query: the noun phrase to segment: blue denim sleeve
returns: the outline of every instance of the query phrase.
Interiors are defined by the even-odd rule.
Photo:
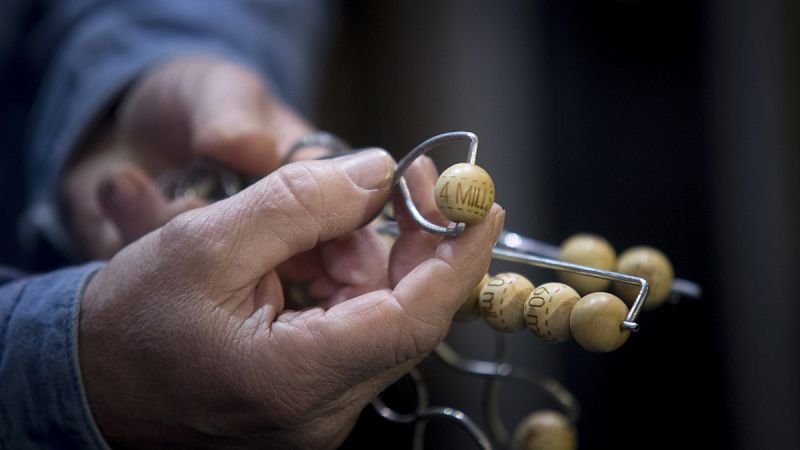
[[[15,449],[57,448],[108,449],[92,418],[81,382],[77,344],[80,301],[84,286],[101,264],[95,263],[16,281],[0,287],[0,448]]]
[[[107,113],[126,86],[147,69],[172,57],[189,54],[217,55],[245,65],[258,72],[277,95],[303,113],[309,109],[319,62],[329,43],[331,2],[323,0],[71,0],[67,2],[52,2],[29,39],[31,59],[47,76],[34,108],[31,146],[28,159],[29,203],[26,219],[30,225],[45,232],[63,252],[76,254],[59,220],[57,190],[63,167],[72,150],[94,123]]]

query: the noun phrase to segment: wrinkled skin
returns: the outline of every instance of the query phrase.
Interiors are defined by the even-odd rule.
[[[88,397],[101,430],[113,442],[134,446],[207,447],[332,448],[340,444],[369,400],[432,351],[446,333],[452,317],[469,290],[486,273],[493,244],[502,226],[503,214],[497,205],[485,220],[454,240],[432,237],[406,225],[387,266],[392,288],[373,289],[373,282],[358,275],[376,260],[359,246],[341,245],[388,198],[388,188],[359,187],[342,169],[342,160],[296,163],[281,169],[229,200],[185,213],[121,251],[95,276],[86,290],[81,317],[80,352]],[[352,268],[337,279],[326,309],[318,307],[297,312],[285,309],[283,293],[276,270],[285,261],[317,246],[323,254],[331,247]],[[391,161],[383,152],[377,150],[348,158],[376,158]],[[327,258],[318,259],[319,270],[333,271]],[[344,301],[334,300],[338,294],[346,296],[367,292]],[[364,161],[350,161],[357,170]]]
[[[444,239],[421,231],[397,205],[400,234],[391,254],[372,228],[362,226],[389,199],[394,163],[384,151],[372,150],[335,160],[298,162],[275,170],[292,143],[312,128],[274,98],[248,70],[217,60],[190,57],[161,65],[139,80],[123,98],[119,114],[102,125],[70,168],[65,181],[65,203],[76,238],[90,257],[114,257],[89,282],[81,303],[79,354],[83,379],[92,413],[101,431],[113,446],[142,448],[336,448],[349,433],[360,411],[373,397],[426,356],[445,335],[455,310],[488,268],[492,245],[502,227],[504,213],[496,204],[485,220],[456,239]],[[156,188],[155,176],[199,156],[209,156],[245,172],[270,175],[232,198],[207,206],[194,199],[168,199]],[[429,159],[420,157],[406,175],[414,197],[425,217],[446,224],[434,206],[432,188],[438,174]],[[318,307],[296,311],[281,282],[305,283]],[[296,159],[319,157],[321,149],[309,149]]]
[[[65,175],[62,203],[73,235],[85,258],[108,258],[131,242],[180,213],[203,205],[201,199],[187,198],[168,199],[157,187],[155,179],[165,172],[181,168],[194,158],[203,157],[218,161],[247,174],[261,176],[275,170],[284,159],[289,149],[299,138],[313,130],[311,125],[274,97],[256,74],[242,67],[217,59],[195,56],[172,60],[149,71],[125,93],[115,114],[96,126],[80,149]],[[313,158],[328,153],[324,148],[309,148],[294,154],[293,160]]]

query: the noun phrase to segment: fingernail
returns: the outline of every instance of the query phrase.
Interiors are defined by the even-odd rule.
[[[392,157],[384,150],[375,148],[362,151],[333,159],[334,162],[346,172],[349,177],[355,184],[364,189],[382,189],[388,187],[394,175],[395,163]]]

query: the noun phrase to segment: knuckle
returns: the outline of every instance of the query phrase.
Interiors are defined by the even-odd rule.
[[[431,353],[440,342],[444,334],[440,327],[417,318],[406,316],[406,325],[404,326],[405,334],[398,345],[396,358],[399,366],[409,361],[424,357]]]
[[[409,361],[424,357],[431,353],[444,337],[448,328],[447,324],[433,317],[420,317],[414,314],[399,301],[395,300],[397,307],[397,320],[399,324],[395,350],[395,365],[402,365]]]
[[[310,241],[298,243],[305,247],[312,247],[316,242],[316,238],[322,233],[323,225],[318,216],[320,209],[324,203],[323,191],[319,181],[312,171],[303,164],[286,166],[275,172],[266,189],[265,197],[269,203],[266,208],[268,213],[273,219],[275,233],[279,236],[284,236],[287,229],[298,229],[303,232],[291,234],[296,238],[306,239]]]
[[[323,193],[320,183],[313,171],[305,164],[297,164],[284,167],[276,172],[276,182],[278,187],[285,192],[289,205],[293,204],[300,208],[298,212],[314,216],[312,212],[322,203]]]
[[[176,255],[183,255],[196,263],[201,263],[205,261],[216,261],[221,257],[220,252],[227,248],[229,243],[232,239],[232,230],[224,226],[225,221],[220,218],[219,208],[202,208],[185,212],[173,218],[162,227],[160,233],[160,247]]]

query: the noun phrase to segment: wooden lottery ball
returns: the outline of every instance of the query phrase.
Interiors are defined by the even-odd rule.
[[[527,326],[537,337],[550,342],[563,342],[571,339],[570,324],[570,315],[573,308],[580,298],[579,294],[573,289],[565,284],[552,282],[544,284],[534,289],[528,297],[524,305],[524,315]]]
[[[621,324],[628,314],[628,308],[622,300],[611,294],[604,292],[595,292],[582,297],[573,307],[570,317],[570,327],[572,335],[581,346],[590,351],[599,353],[612,351],[620,347],[628,339],[630,332],[626,329],[621,329]]]
[[[614,269],[616,262],[616,252],[607,240],[597,235],[583,233],[572,236],[561,244],[559,259],[572,263],[610,271]],[[594,292],[607,290],[610,284],[609,280],[563,271],[558,271],[558,276],[561,281],[571,286],[583,295]]]
[[[523,314],[524,304],[534,287],[530,281],[521,275],[514,273],[503,273],[490,278],[482,288],[479,297],[481,314],[486,322],[494,329],[505,332],[515,332],[521,330],[526,326]]]
[[[448,168],[440,175],[435,187],[435,200],[438,208],[445,216],[455,222],[463,222],[467,224],[473,224],[478,222],[486,216],[494,203],[495,195],[494,184],[489,174],[478,165],[466,163],[458,163]]]
[[[456,313],[453,320],[460,322],[469,322],[474,320],[481,316],[479,308],[478,301],[481,290],[490,278],[488,274],[486,274],[481,281],[470,292],[465,301]]]
[[[657,249],[645,246],[638,246],[627,250],[621,254],[616,267],[617,272],[641,277],[647,280],[650,284],[648,296],[643,309],[652,309],[663,304],[670,295],[674,274],[672,265],[667,257]],[[635,300],[640,286],[614,282],[614,290],[630,307]]]
[[[561,413],[550,410],[544,410],[532,414],[523,419],[515,430],[512,445],[513,450],[573,450],[577,448],[577,434],[574,428]]]

